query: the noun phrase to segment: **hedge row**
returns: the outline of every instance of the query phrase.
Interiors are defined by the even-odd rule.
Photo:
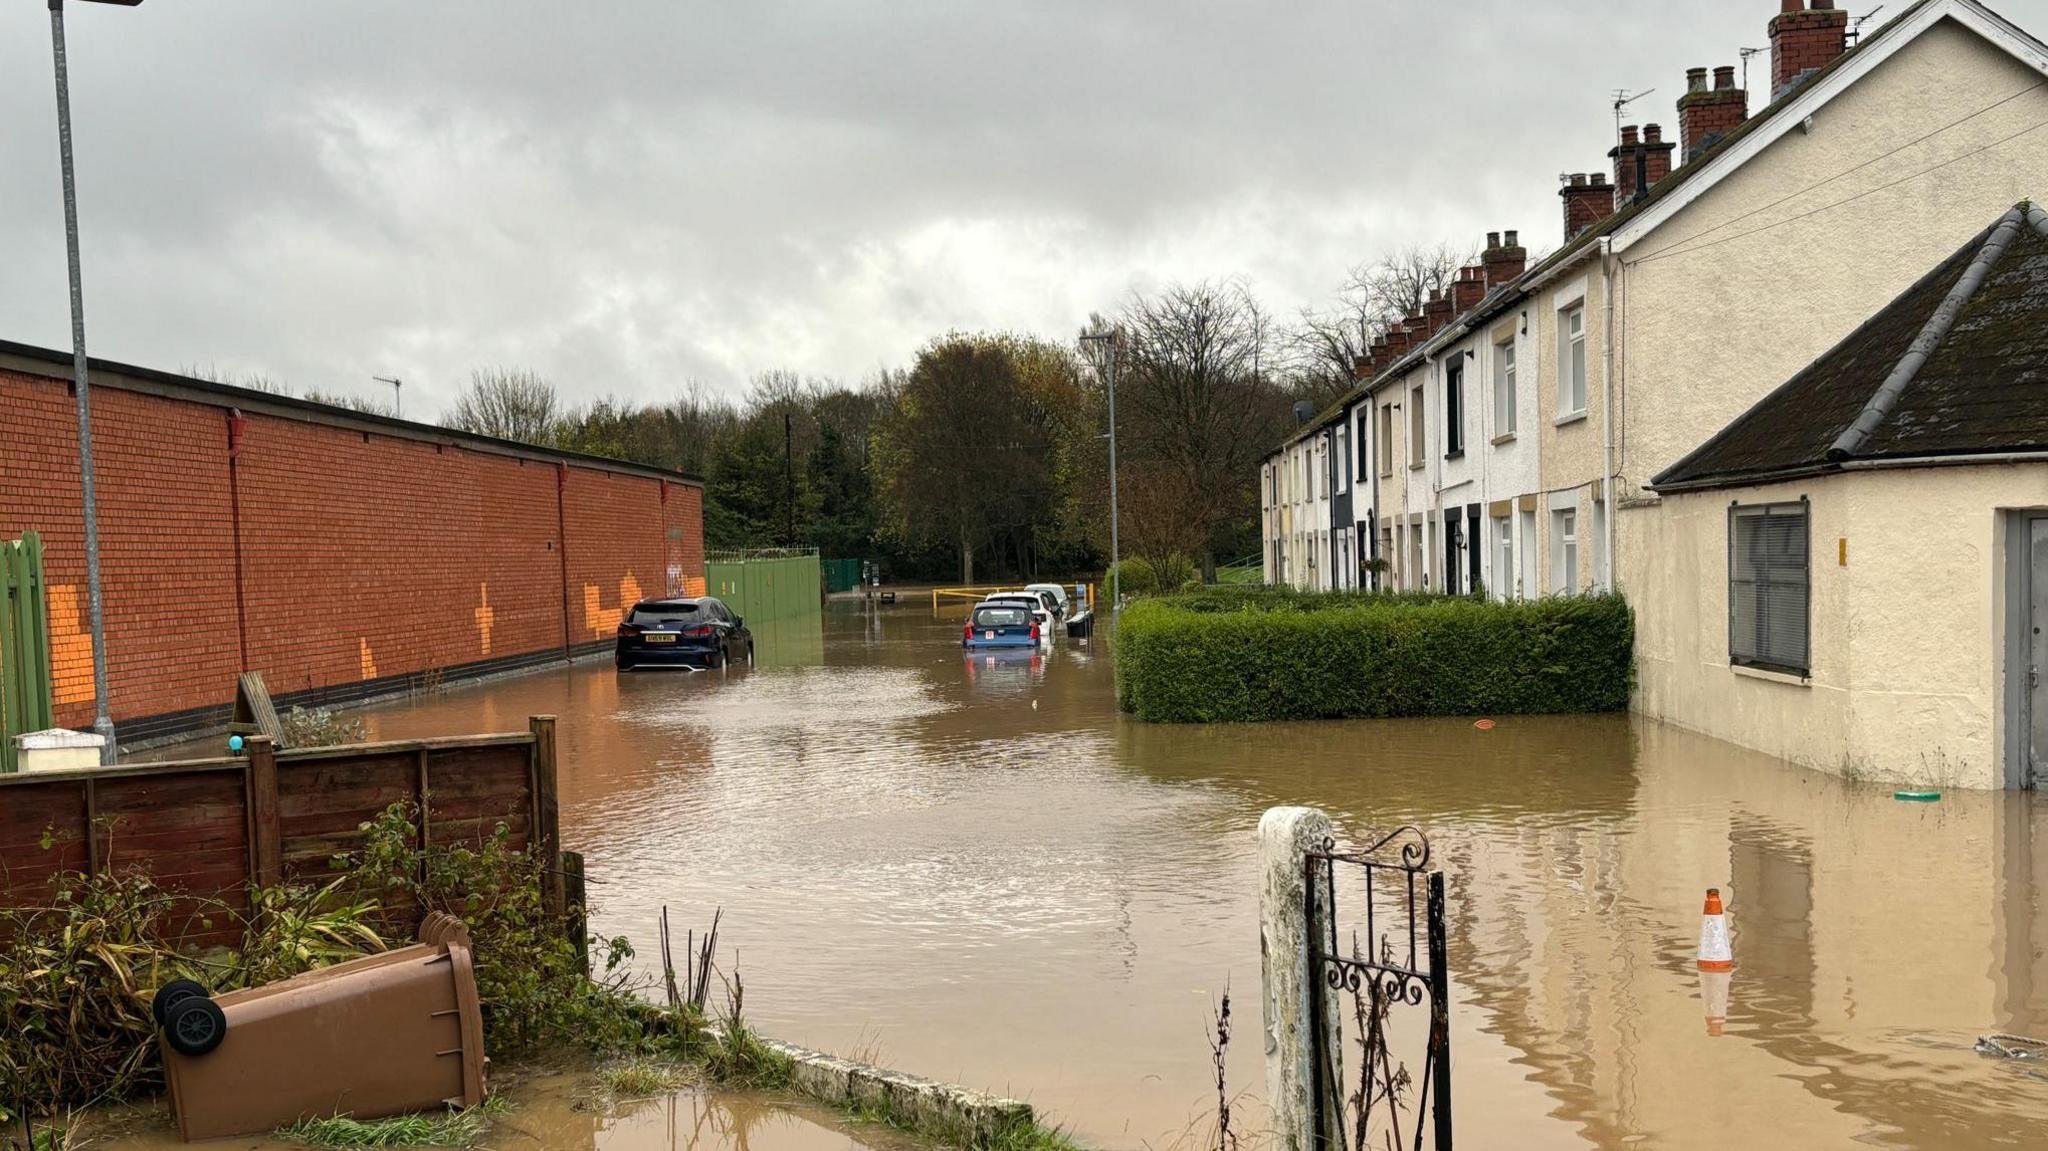
[[[1566,597],[1511,603],[1443,596],[1323,595],[1266,589],[1251,592],[1210,590],[1195,594],[1142,601],[1128,606],[1118,630],[1118,694],[1123,709],[1148,722],[1179,723],[1427,716],[1593,713],[1626,709],[1633,680],[1633,614],[1620,596]]]

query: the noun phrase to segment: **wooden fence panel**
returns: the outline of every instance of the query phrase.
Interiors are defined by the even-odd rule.
[[[538,739],[530,732],[364,745],[271,754],[265,740],[252,740],[250,757],[0,777],[0,907],[48,907],[53,879],[62,874],[141,866],[166,890],[192,895],[189,921],[178,926],[186,941],[205,945],[236,942],[250,887],[267,852],[284,878],[318,882],[331,873],[331,859],[361,844],[361,827],[394,803],[430,796],[429,844],[479,840],[504,821],[517,848],[532,843],[535,819],[557,825],[552,789],[536,790]]]
[[[13,735],[48,729],[53,725],[53,702],[41,541],[36,533],[28,531],[19,541],[0,541],[0,773],[13,773],[17,767]]]

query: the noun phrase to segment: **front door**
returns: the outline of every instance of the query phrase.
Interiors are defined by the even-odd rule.
[[[2026,769],[2018,783],[2023,788],[2035,788],[2048,774],[2048,518],[2038,517],[2029,520],[2028,581],[2026,636],[2028,663],[2026,687],[2028,716]]]

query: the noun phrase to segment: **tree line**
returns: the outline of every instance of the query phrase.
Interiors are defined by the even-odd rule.
[[[1121,549],[1175,579],[1212,576],[1216,566],[1260,554],[1258,464],[1291,427],[1297,403],[1322,408],[1354,384],[1353,363],[1377,336],[1448,284],[1472,255],[1441,246],[1398,251],[1355,271],[1330,307],[1278,318],[1239,280],[1182,283],[1132,297],[1067,340],[1003,332],[948,333],[925,344],[910,364],[854,383],[775,370],[755,377],[744,395],[731,399],[690,383],[667,401],[567,403],[554,383],[530,369],[479,368],[441,423],[472,433],[637,462],[701,477],[706,484],[705,535],[710,549],[809,545],[828,558],[878,559],[891,578],[979,581],[1100,571],[1110,555],[1108,475],[1109,378],[1115,372]]]

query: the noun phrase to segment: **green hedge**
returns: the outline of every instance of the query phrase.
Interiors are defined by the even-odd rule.
[[[1633,614],[1620,596],[1556,598],[1507,604],[1442,596],[1302,593],[1286,589],[1211,589],[1194,594],[1141,601],[1128,607],[1118,628],[1118,695],[1123,709],[1148,722],[1179,723],[1425,716],[1593,713],[1626,709],[1633,680]]]

